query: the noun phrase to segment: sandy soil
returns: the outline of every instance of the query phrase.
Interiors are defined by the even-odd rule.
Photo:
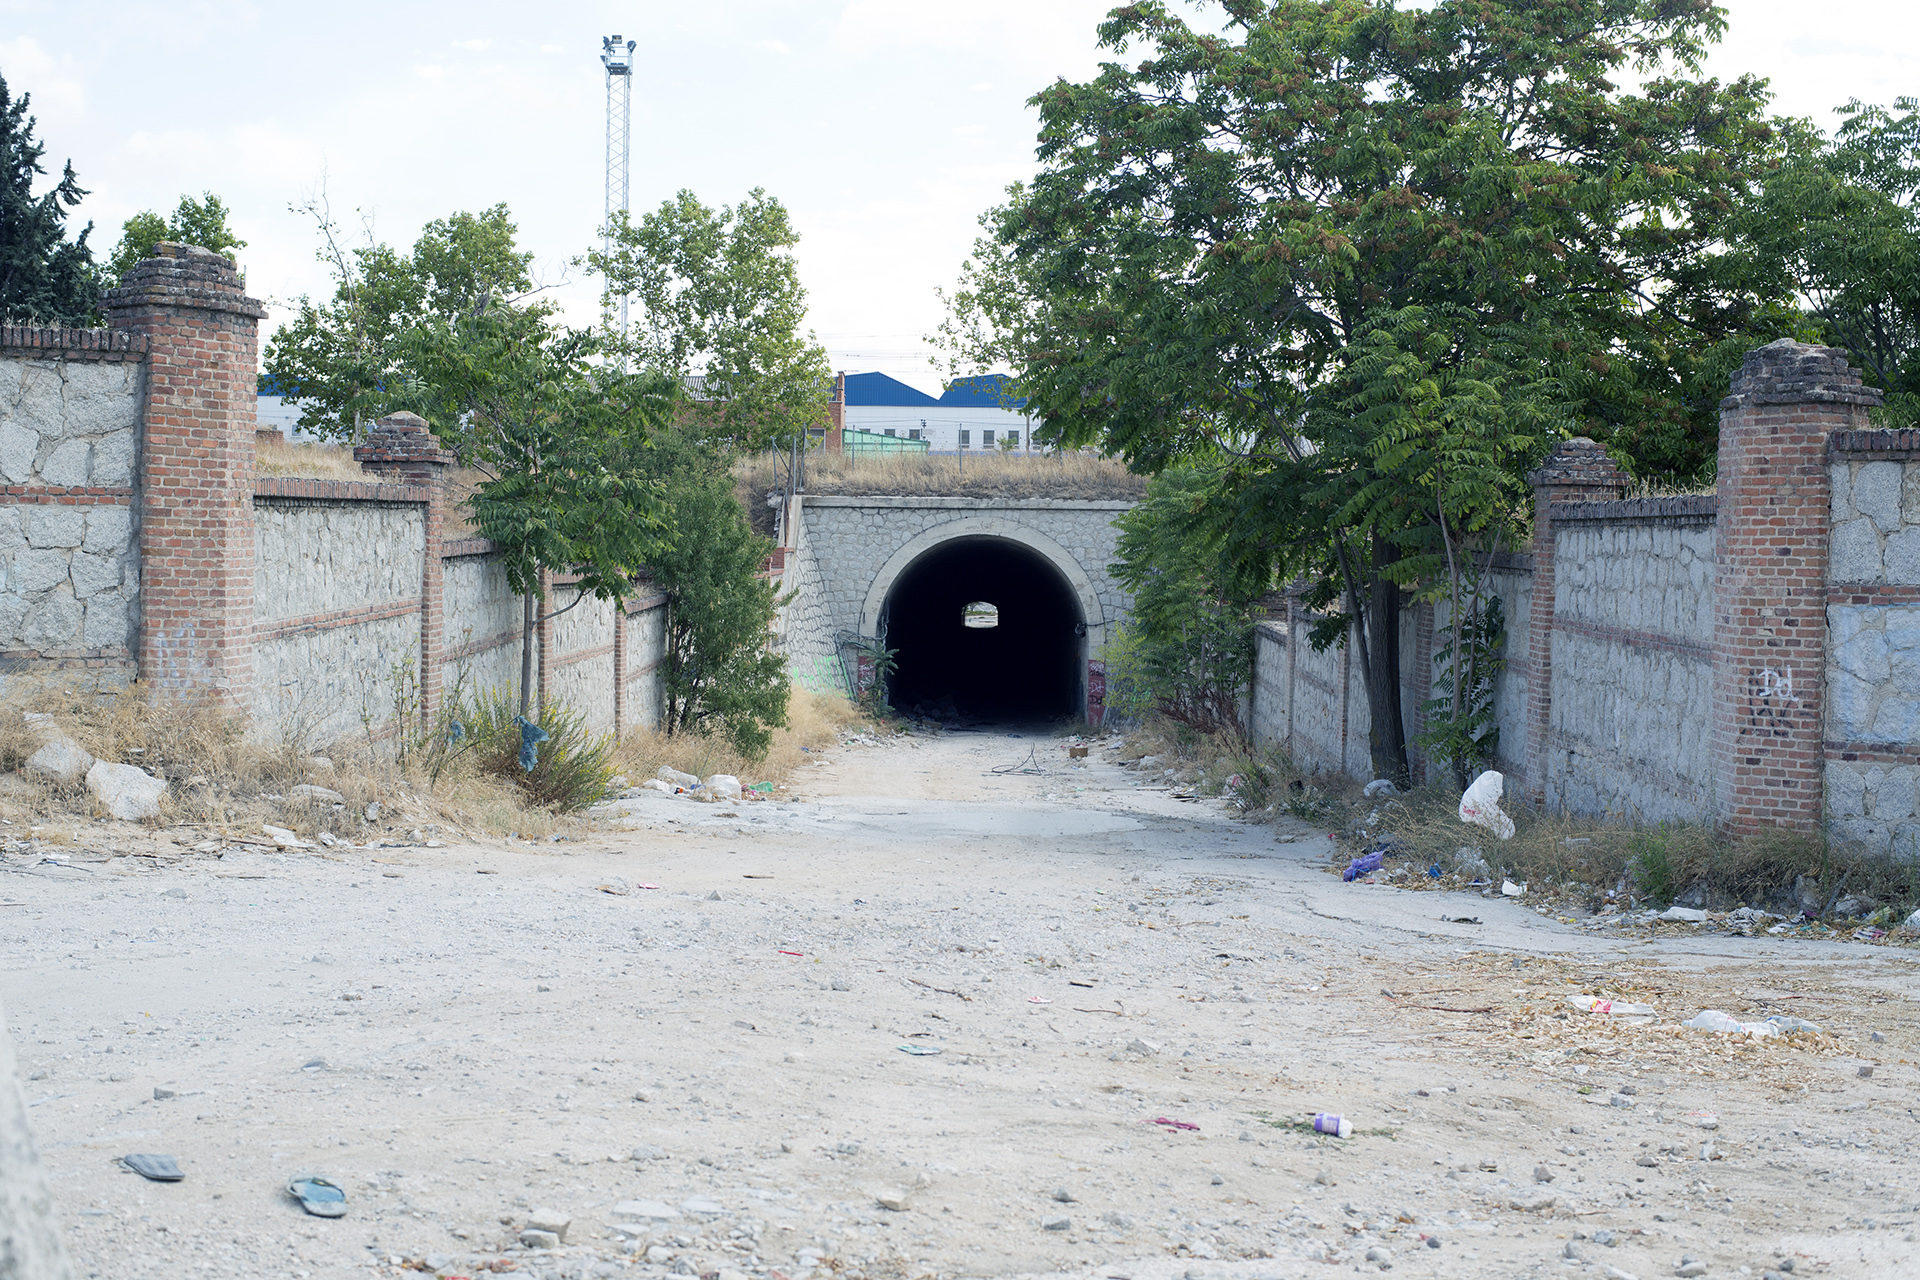
[[[1916,969],[1910,951],[1769,939],[1592,937],[1512,902],[1339,883],[1319,835],[1247,825],[1044,737],[977,733],[840,748],[802,778],[803,801],[714,807],[663,798],[621,802],[603,841],[543,846],[192,852],[204,832],[115,858],[113,833],[95,833],[63,866],[19,845],[0,858],[0,981],[45,1162],[82,1272],[100,1277],[452,1275],[1077,1276],[1164,1280],[1391,1271],[1408,1276],[1637,1276],[1763,1274],[1920,1275],[1920,1169],[1912,1163]],[[1752,1043],[1678,1027],[1701,1007],[1808,1017],[1824,1034]],[[280,1190],[299,1173],[323,1173],[348,1191],[344,1220],[307,1218]],[[1564,1007],[1581,990],[1655,1003],[1653,1023],[1629,1023]],[[150,1184],[115,1163],[130,1151],[177,1156],[187,1180]],[[572,1220],[560,1249],[526,1249],[518,1236],[544,1210]],[[1301,1130],[1323,1109],[1351,1119],[1346,1141]]]

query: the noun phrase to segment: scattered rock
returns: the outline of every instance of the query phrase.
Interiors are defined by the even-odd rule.
[[[1602,1228],[1594,1231],[1590,1237],[1593,1243],[1606,1247],[1615,1247],[1619,1241],[1617,1235],[1612,1229]]]
[[[1533,1172],[1534,1182],[1542,1184],[1551,1183],[1554,1179],[1554,1174],[1543,1164],[1536,1166]]]
[[[1369,1247],[1364,1255],[1366,1261],[1382,1264],[1390,1264],[1392,1260],[1392,1255],[1390,1250],[1382,1246]]]
[[[1047,1220],[1042,1224],[1044,1230],[1052,1232],[1065,1232],[1071,1228],[1071,1219],[1067,1217],[1060,1217]]]
[[[1052,1199],[1061,1203],[1075,1203],[1076,1199],[1070,1190],[1064,1187],[1061,1187],[1052,1192]]]
[[[1552,1193],[1544,1191],[1536,1191],[1528,1193],[1523,1193],[1512,1196],[1509,1203],[1514,1210],[1525,1212],[1541,1212],[1552,1208],[1557,1202],[1557,1197]]]
[[[186,900],[188,896],[187,892],[184,888],[175,886],[161,892],[160,896],[181,900]]]
[[[556,1239],[556,1243],[562,1243],[566,1241],[572,1220],[569,1216],[552,1209],[539,1209],[529,1215],[526,1224],[526,1230],[552,1234]]]
[[[679,1211],[662,1202],[650,1200],[630,1200],[617,1203],[611,1212],[615,1218],[631,1221],[649,1220],[654,1221],[676,1221],[682,1216]]]
[[[909,1209],[911,1198],[909,1191],[895,1189],[887,1189],[875,1193],[875,1201],[883,1209],[893,1212],[904,1212]]]
[[[153,1099],[156,1101],[161,1101],[173,1099],[179,1095],[174,1090],[156,1086],[153,1090]]]
[[[1142,1056],[1150,1056],[1157,1055],[1162,1048],[1159,1044],[1137,1037],[1129,1041],[1125,1047],[1127,1052]]]
[[[519,1232],[519,1243],[528,1249],[548,1250],[557,1249],[561,1242],[556,1233],[529,1228]]]
[[[366,822],[373,823],[378,821],[383,811],[381,805],[376,801],[368,804],[363,811],[363,817]]]
[[[286,828],[264,823],[261,828],[263,834],[279,848],[292,849],[307,847],[294,832]]]
[[[289,789],[288,795],[291,799],[330,804],[343,804],[346,798],[339,792],[325,787],[309,784],[298,784]]]
[[[1673,1273],[1676,1277],[1688,1278],[1703,1276],[1707,1274],[1708,1269],[1705,1263],[1689,1258],[1683,1258],[1682,1262],[1676,1267]]]
[[[1398,789],[1390,779],[1382,778],[1376,778],[1369,782],[1363,789],[1363,795],[1369,798],[1376,798],[1382,796],[1393,796],[1398,794]]]
[[[1848,894],[1837,901],[1834,905],[1834,914],[1848,918],[1855,918],[1868,915],[1878,907],[1877,901],[1871,897],[1863,894]]]
[[[95,761],[85,773],[86,789],[110,816],[125,821],[136,821],[159,817],[159,800],[167,789],[167,781],[152,776],[136,766]]]
[[[636,1163],[648,1162],[666,1159],[668,1154],[665,1150],[657,1146],[644,1144],[634,1148],[630,1154],[629,1159]]]
[[[724,1206],[718,1202],[707,1198],[694,1197],[684,1200],[680,1207],[685,1213],[704,1216],[716,1216],[725,1212]]]
[[[65,787],[74,787],[87,777],[95,762],[94,758],[69,737],[56,733],[49,736],[42,746],[27,758],[22,770],[30,776]]]

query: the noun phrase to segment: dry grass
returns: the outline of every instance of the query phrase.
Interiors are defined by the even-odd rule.
[[[964,456],[920,454],[853,458],[816,450],[805,458],[804,492],[822,495],[941,496],[1137,501],[1145,494],[1146,477],[1130,472],[1122,462],[1085,452],[1066,452],[1052,456],[984,452]],[[760,508],[777,483],[773,457],[761,454],[741,459],[735,471],[747,489],[750,510]]]
[[[298,442],[290,441],[277,433],[262,432],[258,437],[256,451],[256,475],[355,481],[382,482],[382,477],[363,471],[352,455],[351,449],[345,445]]]
[[[135,765],[169,781],[159,826],[199,826],[215,833],[257,840],[264,821],[310,836],[323,832],[363,840],[379,835],[517,834],[537,837],[580,827],[578,822],[526,803],[522,790],[471,768],[447,770],[435,778],[379,749],[340,743],[325,757],[251,739],[244,718],[215,705],[154,697],[137,684],[116,695],[98,694],[50,680],[15,677],[6,684],[8,712],[0,717],[0,777],[6,777],[0,816],[40,824],[40,836],[76,831],[98,814],[83,787],[64,789],[14,772],[39,745],[41,731],[18,712],[40,713],[98,759]],[[305,783],[338,792],[342,800],[297,796],[292,790]],[[376,818],[365,816],[377,802]]]
[[[650,732],[630,732],[618,750],[619,767],[636,785],[667,766],[705,778],[717,773],[734,775],[746,783],[765,781],[779,785],[790,783],[798,767],[810,759],[810,753],[835,743],[843,733],[864,727],[868,722],[853,704],[839,695],[819,694],[797,687],[792,691],[787,727],[776,731],[766,756],[758,761],[746,759],[720,739],[698,734],[683,734],[672,737]]]

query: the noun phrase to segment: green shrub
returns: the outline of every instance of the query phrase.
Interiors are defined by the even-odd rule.
[[[549,736],[537,744],[535,765],[530,771],[521,767],[522,740],[516,700],[507,690],[497,689],[479,693],[453,711],[451,736],[458,736],[455,752],[465,755],[480,772],[512,782],[525,792],[530,803],[558,812],[575,812],[605,797],[614,772],[613,758],[616,744],[611,734],[594,735],[586,729],[583,716],[558,702],[547,705],[535,723]]]

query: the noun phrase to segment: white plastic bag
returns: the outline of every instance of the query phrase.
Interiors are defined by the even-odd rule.
[[[1720,1033],[1744,1033],[1759,1037],[1770,1037],[1779,1034],[1778,1027],[1767,1021],[1741,1021],[1719,1010],[1705,1010],[1683,1024],[1688,1028]]]
[[[1461,821],[1486,827],[1502,840],[1509,839],[1514,835],[1515,829],[1512,819],[1498,806],[1504,787],[1504,779],[1501,773],[1489,770],[1479,775],[1468,787],[1462,796],[1458,812]]]
[[[708,778],[704,784],[706,790],[718,797],[730,799],[739,797],[742,792],[742,785],[738,777],[732,775],[716,774]]]

